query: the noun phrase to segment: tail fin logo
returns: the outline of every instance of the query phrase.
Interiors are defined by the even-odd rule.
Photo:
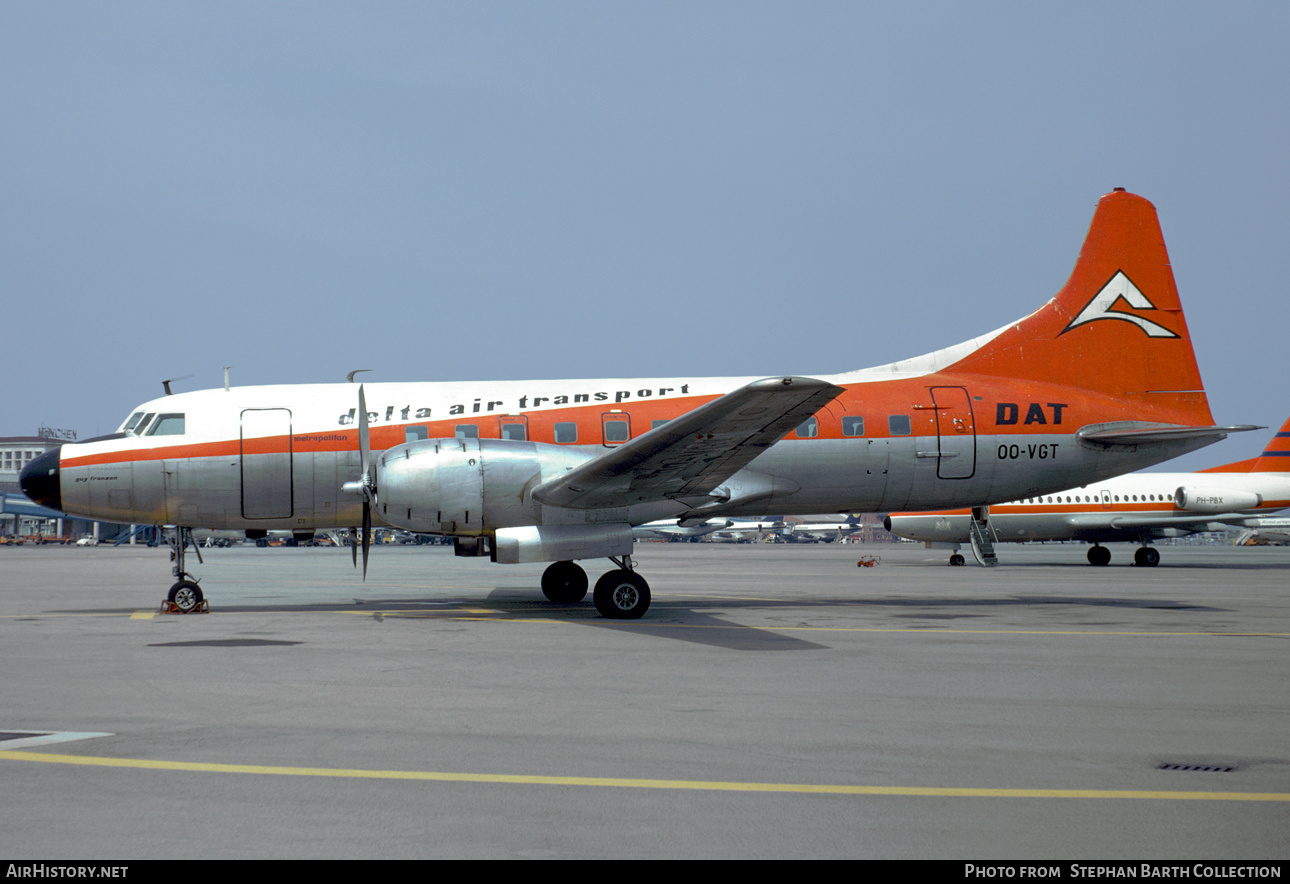
[[[1284,428],[1276,434],[1266,448],[1262,453],[1261,457],[1290,457],[1290,432]],[[1290,420],[1286,422],[1290,426]]]
[[[1152,338],[1178,338],[1177,334],[1160,325],[1134,313],[1111,309],[1122,300],[1135,310],[1156,310],[1155,306],[1122,271],[1118,271],[1098,292],[1059,335],[1091,322],[1110,319],[1130,322],[1136,325]]]

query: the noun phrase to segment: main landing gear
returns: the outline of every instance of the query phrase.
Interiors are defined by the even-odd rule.
[[[541,581],[542,591],[549,601],[559,604],[574,604],[580,602],[586,596],[588,588],[588,578],[584,569],[572,561],[558,561],[549,566],[543,574]]]
[[[177,527],[173,536],[167,535],[167,540],[171,548],[171,559],[175,562],[172,572],[178,581],[170,587],[163,610],[178,613],[190,613],[196,611],[207,611],[209,607],[195,577],[184,570],[185,551],[188,545],[192,545],[200,563],[202,562],[200,550],[193,538],[191,528]]]
[[[1158,565],[1160,560],[1160,552],[1153,547],[1144,544],[1135,551],[1134,558],[1134,565],[1148,567],[1154,567]],[[1096,544],[1088,550],[1087,557],[1090,564],[1097,566],[1105,566],[1111,561],[1111,550]]]
[[[1160,558],[1160,554],[1155,548],[1145,545],[1138,548],[1135,552],[1134,559],[1135,565],[1149,567],[1153,567],[1159,564]]]
[[[637,619],[645,614],[651,604],[651,594],[647,581],[633,570],[630,556],[614,557],[609,558],[619,567],[604,574],[595,584],[593,598],[597,611],[607,619]],[[543,593],[550,601],[561,604],[577,603],[587,596],[588,578],[582,567],[571,561],[559,561],[546,568],[541,581]]]

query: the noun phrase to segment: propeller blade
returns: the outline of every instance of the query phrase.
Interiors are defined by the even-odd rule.
[[[363,508],[362,547],[363,569],[363,580],[365,581],[369,554],[369,550],[371,526],[371,511],[370,504],[364,501]]]
[[[365,399],[364,386],[360,385],[359,392],[359,437],[361,460],[362,482],[370,487],[370,432]]]
[[[365,582],[369,555],[372,518],[371,506],[376,497],[376,483],[371,468],[370,433],[364,387],[360,384],[359,393],[359,442],[362,473],[357,481],[346,482],[341,486],[344,493],[356,495],[362,497],[362,521],[361,528],[353,528],[351,534],[351,552],[355,567],[358,568],[358,550],[361,542],[363,565],[363,578]],[[357,535],[361,529],[361,540]]]

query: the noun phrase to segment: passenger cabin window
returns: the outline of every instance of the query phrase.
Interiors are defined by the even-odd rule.
[[[577,425],[573,422],[557,422],[554,426],[554,442],[562,444],[571,444],[577,442]]]
[[[670,419],[656,419],[651,421],[651,429],[655,429],[668,423]]]
[[[620,444],[628,441],[630,433],[628,420],[606,419],[603,423],[605,444]]]
[[[428,439],[429,435],[428,426],[420,425],[410,426],[405,427],[405,442],[419,441]]]
[[[479,426],[472,424],[456,425],[454,435],[457,438],[468,438],[479,439]]]
[[[907,415],[891,415],[888,419],[890,436],[906,436],[911,435],[912,431],[910,417]]]
[[[811,417],[796,428],[795,434],[797,438],[815,438],[818,434],[818,423],[816,417]]]
[[[864,421],[863,417],[857,416],[845,416],[841,418],[842,432],[844,437],[859,437],[864,435]]]
[[[518,441],[527,441],[527,427],[526,423],[520,422],[514,422],[510,423],[504,422],[500,425],[501,438]]]
[[[183,435],[185,431],[185,414],[163,413],[157,419],[149,431],[148,435]]]

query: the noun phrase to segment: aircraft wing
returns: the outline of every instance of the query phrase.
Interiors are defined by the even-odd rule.
[[[777,377],[756,381],[703,405],[535,488],[532,496],[542,504],[579,509],[616,507],[657,500],[703,497],[842,392],[842,388],[818,379],[799,377]]]
[[[1167,514],[1161,513],[1113,514],[1081,514],[1068,517],[1065,522],[1073,528],[1105,528],[1119,530],[1125,530],[1195,526],[1210,523],[1224,523],[1246,521],[1251,518],[1248,514],[1234,513],[1189,513]]]

